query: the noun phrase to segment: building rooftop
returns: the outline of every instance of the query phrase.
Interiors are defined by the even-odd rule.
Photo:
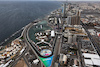
[[[97,54],[84,53],[83,52],[84,60],[85,64],[88,65],[93,65],[100,66],[100,56]]]
[[[93,54],[87,53],[83,53],[83,56],[86,58],[93,58],[100,59],[100,56],[97,54]]]

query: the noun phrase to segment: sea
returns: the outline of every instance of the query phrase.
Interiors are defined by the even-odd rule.
[[[37,19],[40,18],[42,18],[49,14],[50,14],[50,12],[60,7],[61,7],[62,2],[52,1],[0,1],[0,43],[4,41],[17,31],[21,29],[21,28],[25,26],[31,22],[32,22]]]

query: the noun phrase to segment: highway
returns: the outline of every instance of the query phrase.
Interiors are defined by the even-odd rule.
[[[61,43],[62,39],[62,37],[63,36],[59,35],[58,34],[57,39],[55,45],[54,52],[53,56],[54,55],[52,63],[52,67],[54,67],[54,66],[59,54],[60,54],[61,45],[62,41]],[[56,67],[56,66],[55,65],[55,67]]]
[[[100,49],[98,45],[94,40],[87,29],[87,26],[85,25],[81,22],[82,25],[86,32],[87,32],[88,36],[93,44],[93,46],[96,50],[100,57]]]
[[[56,39],[55,44],[54,50],[54,54],[52,55],[54,55],[52,63],[52,67],[58,67],[58,64],[55,63],[57,59],[60,54],[61,47],[62,43],[62,38],[63,34],[62,31],[63,27],[62,29],[63,25],[63,24],[58,23],[61,22],[57,19],[58,30],[57,28],[58,33],[57,31],[56,33],[57,35],[55,39]],[[60,30],[60,28],[61,28],[61,29]]]

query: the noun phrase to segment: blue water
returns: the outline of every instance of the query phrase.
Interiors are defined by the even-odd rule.
[[[0,1],[0,42],[2,42],[2,41],[10,36],[15,32],[20,29],[24,26],[38,18],[41,18],[45,16],[51,12],[52,11],[60,7],[61,6],[61,2],[56,2],[50,1],[52,2],[48,1]]]

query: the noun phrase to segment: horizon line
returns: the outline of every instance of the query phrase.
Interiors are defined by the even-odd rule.
[[[83,1],[76,0],[76,1],[75,0],[74,1],[72,0],[67,2],[98,2],[98,1],[84,1],[84,0]],[[59,0],[43,0],[43,1],[58,1],[58,2],[64,2],[64,1],[66,2],[65,0],[59,1]],[[0,0],[0,1],[14,1],[14,0]],[[41,0],[28,0],[28,1],[41,1]],[[27,1],[27,0],[15,0],[15,1]],[[100,1],[99,2],[100,2]]]

